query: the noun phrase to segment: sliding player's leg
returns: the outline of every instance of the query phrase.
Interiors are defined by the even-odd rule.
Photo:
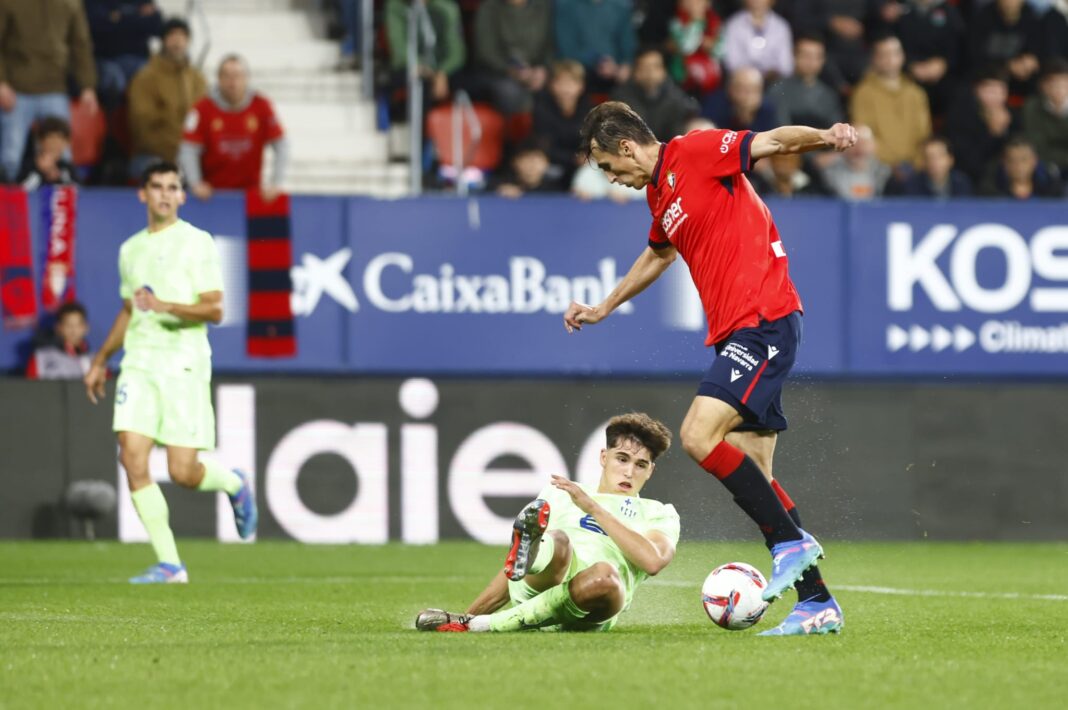
[[[606,630],[615,625],[615,618],[624,607],[626,596],[624,586],[616,569],[611,563],[600,561],[580,570],[570,578],[513,607],[491,614],[471,617],[463,630],[504,632],[556,627],[565,630]]]

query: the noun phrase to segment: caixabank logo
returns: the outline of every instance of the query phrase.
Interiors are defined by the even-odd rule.
[[[886,229],[886,281],[885,304],[890,317],[885,324],[885,351],[897,358],[917,357],[928,363],[934,355],[944,360],[948,368],[959,362],[974,370],[979,359],[988,359],[984,368],[995,371],[1009,354],[1053,357],[1040,367],[1041,371],[1068,370],[1068,250],[1068,225],[1048,224],[1029,229],[1025,226],[986,222],[963,226],[939,223],[924,229],[907,222],[890,222]]]

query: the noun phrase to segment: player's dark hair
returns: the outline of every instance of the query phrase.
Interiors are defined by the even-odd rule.
[[[64,319],[67,315],[74,314],[80,315],[84,320],[88,320],[86,308],[80,303],[76,301],[72,301],[62,305],[56,312],[55,317],[56,324]]]
[[[35,139],[39,141],[50,135],[57,134],[62,136],[66,139],[70,139],[71,131],[69,123],[63,118],[56,116],[48,116],[38,120],[34,127],[33,132]]]
[[[181,179],[181,171],[175,163],[168,161],[158,161],[150,165],[142,172],[140,185],[143,188],[147,186],[152,176],[161,174],[174,173]]]
[[[631,140],[641,145],[655,144],[658,140],[644,120],[625,103],[616,101],[607,101],[593,108],[584,119],[580,132],[579,154],[586,160],[590,158],[593,141],[602,150],[613,155],[618,155],[620,140]]]
[[[630,440],[636,441],[649,450],[653,462],[670,447],[672,438],[671,432],[664,424],[644,413],[633,412],[627,414],[616,416],[610,420],[606,429],[606,440],[607,448],[615,448],[621,441]]]

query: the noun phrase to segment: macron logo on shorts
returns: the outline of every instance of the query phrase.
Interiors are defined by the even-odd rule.
[[[732,368],[731,373],[731,382],[733,383],[739,379],[744,375],[738,370]]]
[[[773,359],[779,352],[778,348],[774,346],[769,345],[768,350],[768,360]]]

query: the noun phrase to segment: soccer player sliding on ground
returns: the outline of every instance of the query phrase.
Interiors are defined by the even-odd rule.
[[[717,354],[700,384],[680,431],[682,446],[699,465],[725,485],[744,512],[760,527],[773,558],[773,572],[763,598],[773,601],[796,584],[799,602],[779,627],[763,633],[769,636],[838,632],[844,623],[841,609],[828,591],[814,562],[823,555],[821,545],[803,529],[794,504],[773,476],[772,461],[778,433],[788,428],[781,404],[781,388],[794,362],[801,339],[801,302],[788,273],[788,260],[771,215],[744,175],[758,159],[779,153],[798,153],[827,148],[843,151],[856,143],[856,130],[846,123],[823,130],[800,126],[786,126],[760,133],[712,129],[694,131],[661,144],[636,112],[621,102],[608,102],[593,108],[584,120],[580,148],[615,183],[645,191],[653,219],[647,247],[617,287],[598,305],[571,303],[563,318],[568,333],[599,322],[654,282],[681,253],[700,295],[709,326],[706,342]]]
[[[672,435],[663,424],[643,414],[633,413],[614,417],[606,428],[606,448],[601,450],[602,475],[596,492],[558,476],[515,519],[512,544],[504,567],[462,615],[429,608],[418,615],[415,626],[422,631],[514,631],[543,628],[582,631],[608,630],[616,625],[619,615],[630,605],[636,587],[649,576],[657,574],[672,561],[679,535],[679,517],[673,506],[638,496],[655,469],[655,460],[669,448]]]
[[[218,253],[211,235],[178,218],[178,208],[186,201],[177,166],[163,161],[146,169],[138,195],[147,208],[148,226],[122,243],[119,254],[120,294],[124,304],[84,380],[89,398],[94,404],[105,396],[106,362],[121,346],[125,351],[116,388],[113,427],[118,436],[120,460],[126,470],[133,503],[148,533],[159,563],[129,581],[133,583],[187,583],[188,571],[179,556],[169,522],[169,509],[160,487],[150,479],[148,457],[156,442],[166,447],[169,476],[178,485],[206,492],[225,491],[230,498],[239,535],[248,539],[257,529],[257,509],[249,478],[209,458],[198,462],[198,451],[215,448],[215,425],[211,399],[211,356],[206,323],[222,321],[223,284]]]

